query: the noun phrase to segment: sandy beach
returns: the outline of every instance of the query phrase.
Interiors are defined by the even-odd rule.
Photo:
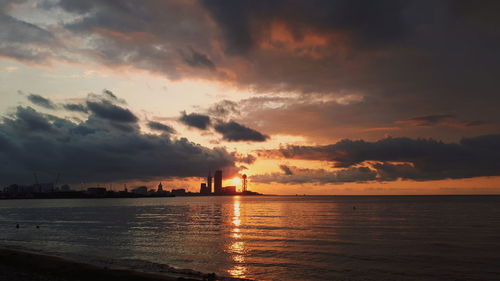
[[[173,269],[169,272],[153,273],[126,269],[102,267],[78,262],[58,257],[40,254],[23,250],[0,248],[0,281],[73,281],[101,280],[112,281],[148,281],[201,280],[244,280],[225,277],[220,277],[213,274],[205,274],[190,270],[177,270]]]

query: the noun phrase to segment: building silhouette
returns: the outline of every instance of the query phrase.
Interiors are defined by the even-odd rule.
[[[222,172],[221,170],[217,170],[214,175],[214,193],[219,194],[223,193],[222,184]]]
[[[206,187],[208,191],[208,193],[212,193],[212,178],[210,170],[209,171],[207,178],[207,187]]]
[[[226,194],[235,194],[236,192],[236,186],[226,186],[224,187],[223,188],[223,193]]]
[[[181,188],[182,189],[172,189],[171,193],[176,196],[181,196],[186,195],[186,190]]]
[[[200,194],[209,194],[211,193],[206,184],[207,183],[201,183],[200,188]]]
[[[158,192],[163,192],[163,186],[161,182],[158,184],[157,191]]]
[[[102,196],[106,194],[107,191],[105,187],[91,187],[87,188],[87,194],[98,196]]]
[[[132,191],[132,193],[143,195],[147,194],[148,191],[146,186],[141,186],[134,188]]]

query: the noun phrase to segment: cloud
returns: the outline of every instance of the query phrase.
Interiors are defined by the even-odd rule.
[[[345,139],[334,144],[323,146],[288,146],[277,150],[265,151],[261,156],[295,159],[327,161],[337,168],[351,168],[357,165],[365,165],[377,172],[377,181],[389,181],[399,179],[424,180],[453,179],[500,175],[500,135],[486,135],[478,137],[466,138],[457,143],[446,143],[430,139],[388,138],[372,142],[360,140],[354,141]]]
[[[173,134],[177,131],[171,127],[162,123],[154,121],[148,121],[147,125],[150,129],[163,132],[163,133],[172,134]]]
[[[80,1],[64,0],[46,7],[48,12],[63,11],[73,16],[77,16],[79,20],[69,21],[59,27],[77,38],[86,38],[93,42],[77,51],[87,58],[112,66],[128,65],[160,74],[170,79],[176,79],[193,76],[200,78],[219,77],[213,57],[214,49],[212,42],[216,32],[202,8],[196,1],[148,1],[140,4],[136,3],[118,3],[96,0],[87,1],[82,5]]]
[[[218,133],[222,134],[224,140],[231,141],[247,141],[262,142],[267,140],[270,137],[255,130],[251,129],[233,121],[225,123],[226,122],[220,122],[213,127]]]
[[[64,108],[67,110],[72,111],[86,113],[88,113],[89,110],[88,109],[84,104],[64,104],[63,107]]]
[[[415,122],[405,122],[410,114],[423,118],[428,115],[418,115],[422,108],[435,106],[431,104],[410,106],[407,99],[401,99],[397,103],[387,102],[380,98],[369,97],[357,102],[346,104],[339,103],[337,99],[321,95],[309,95],[298,94],[294,95],[261,95],[238,101],[238,105],[242,115],[238,117],[238,121],[266,132],[271,135],[290,135],[303,137],[312,142],[321,143],[329,142],[333,139],[352,138],[360,138],[372,140],[383,138],[389,135],[417,138],[430,136],[447,141],[454,141],[461,138],[494,133],[500,131],[500,121],[488,113],[484,114],[473,107],[461,111],[460,118],[451,118],[440,121],[439,125],[429,126],[414,126]]]
[[[51,59],[57,57],[64,57],[61,45],[59,41],[49,30],[34,24],[13,17],[9,13],[16,4],[21,4],[25,2],[24,0],[20,1],[4,0],[0,5],[0,26],[3,26],[0,30],[0,56],[10,58],[29,63],[42,63],[47,62]]]
[[[99,98],[108,100],[113,103],[117,103],[119,104],[126,105],[127,103],[125,100],[118,97],[111,91],[106,89],[105,88],[102,92],[102,94]]]
[[[397,121],[395,122],[406,124],[413,126],[434,126],[445,123],[449,122],[450,120],[454,120],[457,118],[453,115],[447,114],[441,114],[437,115],[429,115],[411,118],[409,119]]]
[[[38,46],[70,41],[57,39],[63,34],[73,39],[91,40],[92,44],[70,48],[65,45],[65,52],[72,51],[79,56],[101,62],[109,66],[131,66],[162,74],[172,79],[190,77],[229,81],[237,85],[267,91],[337,94],[342,91],[391,98],[394,94],[408,96],[423,102],[430,98],[441,101],[441,106],[452,97],[462,99],[472,92],[492,98],[492,91],[486,91],[497,86],[494,73],[499,71],[495,61],[499,40],[494,28],[499,20],[490,13],[499,7],[495,1],[461,4],[456,1],[395,1],[389,0],[364,2],[359,0],[289,1],[278,0],[262,2],[250,1],[148,1],[144,3],[117,3],[101,0],[91,0],[84,4],[75,0],[65,0],[36,6],[48,15],[58,16],[62,12],[77,19],[61,21],[52,29],[66,31],[55,34],[34,24],[20,21],[4,11],[3,15],[17,26],[8,29],[5,42],[25,48],[20,54],[30,55],[29,47],[34,41]],[[216,67],[221,71],[205,71]],[[426,65],[426,71],[421,71],[422,65]]]
[[[114,100],[118,101],[118,97],[112,92],[109,90],[105,90],[107,89],[103,90],[103,94],[107,96],[109,98],[113,100]]]
[[[243,109],[239,122],[271,134],[301,135],[323,143],[326,139],[359,138],[375,139],[402,129],[397,134],[411,137],[432,136],[447,140],[454,140],[460,137],[498,132],[500,120],[497,110],[500,101],[498,77],[500,73],[498,65],[500,40],[497,30],[499,20],[492,11],[499,9],[497,1],[400,1],[321,0],[315,1],[293,1],[273,0],[264,2],[252,1],[148,1],[140,3],[93,0],[86,1],[62,0],[43,5],[30,5],[39,12],[56,20],[49,27],[17,18],[12,1],[3,1],[1,10],[0,55],[28,63],[48,64],[55,60],[88,63],[100,63],[111,69],[125,66],[147,71],[172,80],[187,79],[208,79],[260,94],[267,93],[269,97],[284,98],[277,107]],[[406,120],[409,116],[426,117],[431,112],[453,112],[461,118],[446,125],[447,129],[425,126],[395,126],[395,120]],[[229,118],[210,112],[210,116]],[[425,120],[407,120],[407,122],[420,122]],[[489,126],[476,126],[483,123]]]
[[[136,123],[139,119],[129,110],[116,105],[107,100],[93,101],[87,99],[86,105],[89,110],[97,116],[101,118],[106,119],[117,122],[128,123]]]
[[[298,184],[314,183],[325,184],[338,184],[354,182],[367,182],[376,180],[377,172],[367,167],[354,167],[343,169],[336,171],[329,171],[322,169],[308,169],[291,166],[281,165],[280,167],[285,173],[277,173],[254,175],[251,178],[252,182],[267,183]]]
[[[57,173],[61,173],[61,181],[71,183],[91,183],[123,181],[146,181],[177,177],[193,177],[204,176],[208,168],[217,169],[224,169],[225,174],[231,175],[239,171],[235,165],[236,157],[222,148],[211,149],[192,142],[184,138],[174,139],[165,134],[159,135],[143,133],[135,127],[131,130],[117,130],[112,123],[106,122],[92,110],[87,119],[80,122],[38,112],[33,108],[19,106],[13,114],[6,116],[0,124],[0,184],[22,183],[27,184],[33,182],[33,172],[37,172],[41,181],[52,180]],[[124,123],[117,121],[113,118],[109,122]]]
[[[286,175],[293,175],[293,173],[291,169],[286,165],[280,165],[279,167],[285,174]]]
[[[254,155],[250,154],[245,154],[247,155],[237,153],[233,153],[237,162],[249,164],[253,164],[256,160],[257,159]]]
[[[13,130],[20,134],[24,134],[30,132],[36,133],[41,132],[51,132],[55,129],[44,114],[38,112],[34,109],[30,107],[24,107],[18,106],[14,115],[10,117],[3,117],[3,123],[8,126]]]
[[[56,105],[50,100],[42,96],[35,94],[31,94],[27,96],[27,99],[34,104],[45,108],[54,110],[56,107]]]
[[[187,114],[185,113],[187,112],[183,111],[180,118],[179,117],[179,121],[190,127],[194,127],[203,130],[207,130],[209,127],[211,123],[210,117],[206,115],[194,113]]]
[[[410,119],[400,120],[396,121],[396,123],[410,126],[421,127],[449,126],[462,127],[470,127],[483,125],[487,122],[479,121],[461,121],[456,118],[456,116],[449,114],[437,114],[435,115],[429,115],[411,118]]]
[[[228,52],[232,54],[239,54],[247,52],[256,47],[264,32],[264,28],[274,20],[278,20],[291,25],[296,29],[298,39],[301,39],[302,33],[307,26],[312,31],[338,30],[351,32],[357,41],[364,44],[377,44],[399,40],[404,34],[405,23],[401,14],[406,5],[396,1],[380,1],[367,3],[359,1],[320,1],[310,2],[292,1],[277,1],[258,2],[252,1],[241,1],[230,3],[223,1],[201,1],[219,25],[223,33]],[[259,24],[253,24],[252,20]]]
[[[208,113],[215,116],[220,117],[226,117],[232,114],[239,115],[240,113],[237,103],[233,101],[227,100],[223,100],[214,104],[208,109]]]
[[[182,51],[182,55],[185,62],[189,65],[193,67],[197,67],[206,68],[210,70],[215,70],[216,68],[215,64],[207,57],[207,55],[199,53],[192,49],[191,48],[190,53],[191,54],[186,54]]]
[[[229,141],[248,141],[261,142],[265,141],[270,137],[257,131],[242,125],[234,121],[224,122],[219,119],[213,127],[215,131],[221,134],[224,140]],[[202,130],[208,130],[212,125],[211,117],[203,114],[193,113],[187,114],[184,110],[178,120],[182,123],[190,127],[193,127]],[[232,102],[224,101],[208,110],[210,112],[214,112],[220,116],[227,115],[226,109],[219,106],[228,105],[231,111]]]

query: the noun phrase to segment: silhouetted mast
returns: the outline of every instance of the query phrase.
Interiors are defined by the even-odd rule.
[[[247,175],[245,174],[242,175],[243,183],[243,192],[246,192],[247,190]]]

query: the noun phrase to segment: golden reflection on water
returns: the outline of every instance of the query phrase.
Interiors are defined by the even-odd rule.
[[[233,239],[228,248],[228,252],[231,253],[232,260],[236,263],[233,267],[228,270],[228,274],[233,277],[239,277],[244,278],[246,273],[247,269],[244,264],[245,260],[244,254],[245,252],[245,242],[241,241],[242,235],[240,230],[241,222],[240,215],[241,217],[240,206],[240,197],[235,195],[233,202],[233,213],[232,222],[233,226],[230,237]]]

